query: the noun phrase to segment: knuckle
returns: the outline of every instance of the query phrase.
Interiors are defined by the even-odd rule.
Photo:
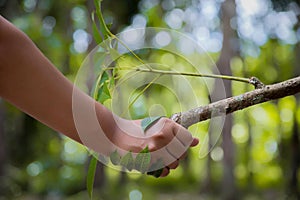
[[[190,132],[186,132],[186,134],[187,140],[191,142],[193,138],[191,133]]]
[[[169,126],[170,124],[171,126],[174,122],[174,121],[168,118],[164,118],[164,123]]]
[[[152,136],[151,149],[153,150],[157,150],[167,145],[170,141],[169,137],[163,132],[161,131]],[[150,146],[149,147],[150,149]]]
[[[153,139],[156,141],[162,141],[166,139],[166,134],[163,132],[161,131],[159,132],[154,135],[153,134]]]
[[[156,143],[150,143],[148,146],[148,148],[150,152],[157,151],[158,149],[157,145],[154,144]]]

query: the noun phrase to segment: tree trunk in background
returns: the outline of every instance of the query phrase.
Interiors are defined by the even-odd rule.
[[[2,99],[0,97],[0,182],[4,182],[2,181],[4,178],[5,174],[5,170],[6,160],[6,153],[7,155],[5,144],[4,132],[5,110],[4,103]],[[2,193],[3,195],[4,190],[3,186],[4,185],[0,184],[0,197]]]
[[[292,197],[297,198],[295,199],[300,199],[300,188],[298,172],[300,169],[300,140],[299,135],[300,133],[297,114],[297,110],[295,110],[294,113],[294,121],[293,126],[294,124],[291,140],[291,149],[290,147],[291,153],[291,159],[290,163],[291,167],[290,169],[291,171],[291,175],[288,186],[289,191]],[[300,51],[300,44],[298,43],[295,47],[295,60],[294,71],[293,75],[295,76],[299,76],[300,74],[300,59],[298,55],[299,55]],[[296,95],[296,98],[297,104],[296,108],[299,108],[300,99],[300,95]],[[298,21],[294,28],[297,29],[300,27],[300,22]]]
[[[19,3],[18,0],[0,0],[0,11],[1,15],[5,17],[5,18],[12,19],[16,16],[21,12],[20,9]]]
[[[0,182],[2,182],[2,180],[4,177],[5,176],[4,169],[6,162],[6,158],[7,150],[5,146],[4,126],[5,122],[4,123],[5,115],[5,109],[3,100],[0,97]],[[0,14],[6,18],[12,19],[13,15],[16,12],[12,12],[12,10],[16,10],[17,7],[18,9],[18,3],[17,1],[9,0],[11,1],[6,0],[0,1]],[[4,189],[3,187],[2,189],[2,183],[0,186],[0,197],[2,193]]]
[[[126,172],[121,171],[120,174],[120,176],[118,182],[118,186],[121,187],[127,184],[128,180],[128,177]]]
[[[205,177],[202,185],[200,189],[200,193],[213,193],[213,184],[212,175],[212,171],[211,169],[213,160],[212,160],[211,156],[211,152],[209,152],[207,158],[206,164],[206,168]],[[212,144],[211,143],[212,139],[211,138],[211,129],[209,129],[209,134],[208,132],[209,139],[208,150],[212,148]],[[209,94],[209,103],[212,103],[211,97]]]
[[[245,165],[248,171],[248,175],[247,180],[248,190],[251,192],[256,192],[254,191],[253,191],[254,187],[253,180],[253,170],[248,167],[251,165],[252,158],[251,151],[253,143],[253,137],[252,139],[253,130],[250,121],[250,113],[248,112],[249,113],[245,113],[245,117],[244,120],[246,123],[248,128],[249,136],[246,147],[244,150],[246,151],[246,161]]]
[[[106,176],[104,168],[104,164],[100,162],[98,162],[96,169],[95,177],[94,182],[94,187],[99,188],[97,189],[101,189],[106,183]]]
[[[297,199],[300,199],[300,187],[298,175],[298,171],[300,170],[300,142],[299,133],[300,135],[299,128],[298,119],[297,115],[297,111],[295,111],[294,116],[294,123],[293,132],[291,140],[291,175],[290,182],[288,186],[292,195],[293,196]],[[300,74],[300,59],[298,55],[299,55],[300,51],[300,44],[298,43],[295,48],[295,64],[293,76],[299,76]],[[300,107],[299,106],[300,100],[300,96],[298,95],[296,96],[297,104],[296,108]],[[298,22],[295,27],[295,28],[299,28],[300,27],[299,20]]]
[[[247,169],[248,173],[247,180],[247,184],[249,192],[252,193],[254,188],[253,179],[253,172],[251,168],[250,170],[250,167],[252,159],[251,151],[253,143],[253,139],[252,134],[253,136],[253,130],[250,121],[250,113],[246,111],[245,113],[244,111],[244,116],[243,120],[246,124],[248,130],[249,136],[246,146],[243,149],[245,152],[246,150],[245,155],[246,159],[245,160],[245,165]],[[243,77],[251,77],[251,76],[244,65],[243,68]],[[243,92],[244,91],[248,91],[249,85],[247,85],[245,84]],[[245,60],[242,58],[243,63],[245,63]]]
[[[122,26],[130,24],[132,16],[137,13],[138,13],[138,7],[140,0],[117,0],[111,1],[107,0],[102,2],[102,9],[103,13],[109,13],[112,18],[112,20],[107,23],[112,23],[111,30],[114,33],[118,33],[118,32]]]
[[[298,179],[298,173],[300,161],[300,151],[299,132],[299,126],[297,120],[297,116],[295,112],[294,115],[294,124],[293,131],[291,139],[291,148],[290,146],[291,156],[290,167],[291,175],[288,187],[289,189],[289,196],[290,196],[296,199],[300,199],[300,192],[298,186],[299,186]]]
[[[235,179],[233,171],[234,169],[234,146],[231,133],[232,127],[232,115],[226,115],[224,127],[222,133],[222,145],[224,153],[223,164],[222,194],[223,198],[221,199],[231,199],[229,200],[237,199],[236,192],[235,183]],[[231,75],[230,63],[231,59],[235,56],[236,52],[233,45],[235,41],[235,31],[231,28],[230,23],[231,18],[235,16],[235,4],[234,0],[226,0],[222,5],[223,32],[223,44],[220,57],[217,63],[217,66],[219,70],[220,74]],[[231,85],[231,81],[223,81],[225,88],[227,97],[232,97]]]

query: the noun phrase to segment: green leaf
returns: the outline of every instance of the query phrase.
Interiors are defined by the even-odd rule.
[[[144,132],[149,128],[156,122],[161,118],[163,117],[161,116],[157,116],[155,117],[149,117],[145,118],[141,121],[141,125]]]
[[[119,68],[118,66],[117,66],[113,68],[112,73],[112,77],[113,77],[115,78],[113,79],[118,78],[120,69]]]
[[[128,152],[125,156],[121,158],[120,165],[126,168],[130,171],[134,168],[134,160],[131,152]]]
[[[116,149],[112,154],[111,152],[110,159],[112,163],[112,164],[117,165],[119,165],[121,160],[121,157],[118,153]]]
[[[102,0],[94,0],[95,7],[96,9],[96,13],[99,20],[100,30],[102,34],[102,39],[104,40],[113,35],[109,30],[104,20],[103,16],[101,12],[101,4]]]
[[[113,24],[114,23],[108,23],[110,24],[106,24],[107,28],[110,30]]]
[[[140,152],[138,154],[135,160],[135,169],[141,172],[141,173],[145,173],[148,169],[150,164],[151,159],[151,155],[149,151],[148,146]]]
[[[115,84],[115,79],[113,75],[110,79],[109,83],[110,87],[110,88],[114,88]]]
[[[99,154],[98,159],[98,161],[106,165],[108,164],[108,161],[109,163],[108,157],[107,157],[103,155]]]
[[[111,95],[109,90],[108,88],[108,84],[110,83],[106,82],[105,82],[102,87],[98,90],[99,92],[98,91],[98,96],[97,101],[98,101],[102,103],[104,103],[106,100],[111,99]]]
[[[161,173],[162,175],[164,165],[163,162],[162,158],[161,160],[160,158],[158,161],[151,165],[150,170],[148,173],[147,171],[147,175],[151,175],[157,178],[160,177]],[[151,170],[152,168],[153,170],[152,172]]]
[[[101,103],[104,103],[106,100],[111,98],[111,95],[108,87],[109,81],[109,76],[107,72],[103,72],[101,75],[100,81],[99,83],[99,87],[95,87],[99,90],[97,91],[95,91],[97,95],[96,95],[95,99]]]
[[[92,199],[93,189],[94,179],[96,170],[97,162],[97,158],[93,156],[92,155],[90,162],[87,175],[87,188],[88,194],[90,199]]]
[[[101,34],[100,34],[97,26],[95,20],[95,14],[93,11],[91,15],[92,21],[92,26],[93,36],[97,44],[100,44],[103,40]]]
[[[100,88],[105,82],[105,81],[109,80],[109,76],[107,72],[103,71],[103,73],[101,75],[100,84],[99,82]]]

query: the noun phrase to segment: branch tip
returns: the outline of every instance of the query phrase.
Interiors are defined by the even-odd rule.
[[[254,85],[255,89],[261,89],[265,87],[265,85],[256,77],[252,77],[249,79],[249,83],[253,85]]]

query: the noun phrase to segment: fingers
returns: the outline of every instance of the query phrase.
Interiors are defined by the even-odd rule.
[[[171,155],[174,159],[175,160],[179,159],[182,155],[187,149],[187,147],[185,147],[181,141],[176,137],[174,137],[170,143],[165,147],[167,152]]]
[[[167,168],[172,169],[176,169],[179,165],[179,159],[178,159],[172,163],[171,164],[167,166]]]
[[[173,126],[173,133],[178,139],[185,147],[189,147],[193,140],[193,138],[190,132],[186,129],[178,124],[175,123]]]
[[[158,165],[154,165],[158,168],[153,168],[150,170],[156,170],[160,168],[162,168],[168,166],[173,169],[173,168],[177,167],[176,164],[176,163],[178,159],[171,154],[170,155],[170,151],[165,147],[153,152],[151,152],[151,164],[156,164],[154,163],[162,162]]]
[[[168,175],[171,169],[176,169],[179,165],[180,159],[184,159],[186,157],[187,153],[186,153],[188,148],[195,146],[200,142],[197,138],[193,138],[191,134],[188,130],[176,123],[169,119],[161,118],[153,127],[148,130],[151,135],[152,141],[152,145],[149,146],[149,149],[152,155],[150,156],[153,158],[152,162],[161,159],[163,160],[163,165],[159,168],[163,169],[160,177],[164,177]],[[158,169],[153,169],[156,170]]]
[[[199,143],[199,139],[197,138],[193,138],[193,140],[191,144],[190,143],[190,147],[193,147],[198,145]]]
[[[170,173],[170,169],[166,167],[163,169],[162,175],[161,173],[160,177],[165,177]]]

